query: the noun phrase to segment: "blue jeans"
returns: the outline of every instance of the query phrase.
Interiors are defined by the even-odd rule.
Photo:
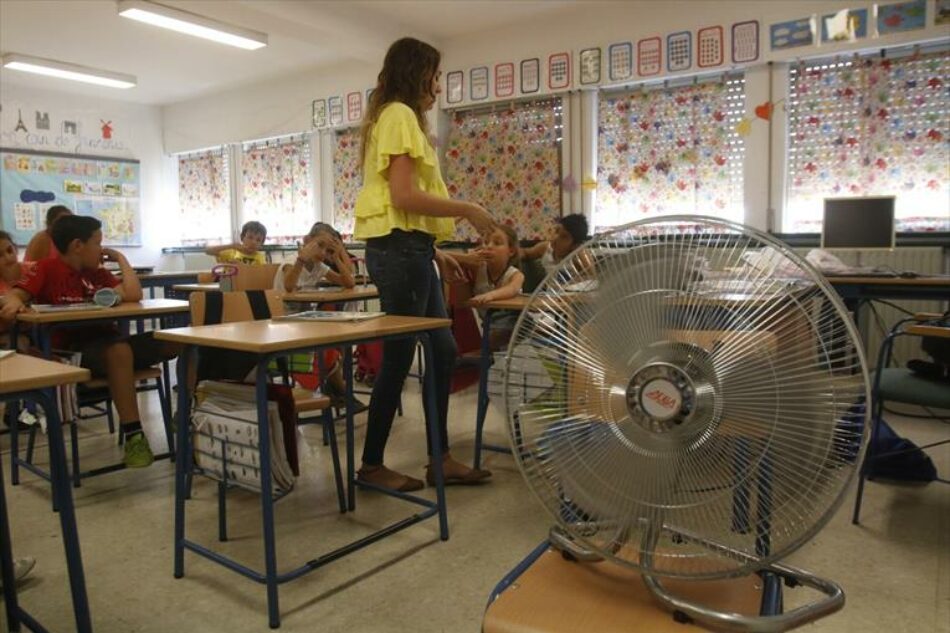
[[[366,260],[368,271],[380,294],[381,310],[392,315],[447,318],[441,283],[433,266],[434,254],[433,238],[425,233],[394,230],[387,237],[367,239]],[[362,460],[367,465],[383,465],[384,452],[405,380],[411,366],[417,342],[414,337],[385,341],[381,369],[375,380],[368,413],[368,424]],[[434,376],[436,412],[442,452],[448,451],[447,430],[448,404],[451,376],[457,354],[457,347],[449,327],[429,332],[434,363],[426,363],[425,372]],[[428,411],[426,411],[427,446],[431,454]]]

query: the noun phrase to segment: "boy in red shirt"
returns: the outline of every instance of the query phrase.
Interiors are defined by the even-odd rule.
[[[51,237],[60,255],[40,261],[18,281],[8,294],[0,313],[0,321],[11,322],[31,299],[38,303],[61,304],[91,301],[96,291],[102,288],[112,288],[122,301],[138,301],[143,298],[140,282],[125,256],[116,250],[102,247],[101,222],[92,216],[64,216],[51,227]],[[78,351],[82,354],[81,365],[97,376],[105,377],[125,435],[125,463],[127,467],[146,467],[155,460],[142,429],[133,372],[177,356],[179,346],[154,340],[150,333],[123,337],[114,325],[97,325],[87,327],[61,330],[53,333],[52,342],[54,348]],[[100,265],[107,260],[118,263],[122,276],[121,281]]]

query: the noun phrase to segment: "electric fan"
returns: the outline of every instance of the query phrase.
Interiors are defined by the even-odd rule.
[[[835,292],[809,264],[772,237],[741,225],[708,217],[670,216],[637,222],[596,237],[566,259],[540,284],[516,324],[505,364],[504,395],[514,455],[529,486],[554,518],[551,543],[578,559],[604,559],[640,570],[649,589],[680,619],[736,630],[785,630],[842,608],[845,596],[838,585],[777,562],[810,539],[833,516],[861,462],[866,441],[869,382],[859,337]],[[755,616],[717,612],[668,594],[659,578],[712,579],[752,574],[811,587],[826,595],[813,603],[782,613]]]

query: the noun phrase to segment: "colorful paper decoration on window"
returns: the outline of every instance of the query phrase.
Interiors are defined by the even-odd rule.
[[[323,128],[327,126],[327,105],[325,99],[317,99],[312,101],[312,127],[315,129]]]
[[[667,36],[667,68],[669,72],[675,72],[687,70],[691,67],[692,55],[692,33],[689,31],[674,33]]]
[[[697,65],[702,68],[718,66],[723,64],[724,58],[723,28],[720,26],[714,26],[700,29],[697,36]]]
[[[494,66],[494,73],[495,97],[508,97],[514,94],[515,81],[514,76],[514,63],[501,63]]]
[[[355,91],[347,94],[347,118],[348,122],[356,122],[362,120],[362,96],[361,92]]]
[[[599,48],[591,48],[582,50],[579,57],[580,73],[580,84],[587,85],[598,84],[601,80],[601,49]]]
[[[473,101],[477,101],[487,99],[489,95],[489,77],[488,68],[484,66],[470,69],[470,96]]]
[[[537,58],[522,60],[520,64],[521,86],[521,94],[528,94],[537,92],[540,88],[540,60]]]
[[[548,88],[551,90],[561,90],[569,88],[571,75],[570,70],[570,57],[568,53],[557,53],[549,56],[548,63]]]
[[[661,41],[659,37],[641,39],[637,45],[637,63],[638,75],[644,76],[657,75],[661,70],[662,64]]]
[[[732,27],[732,63],[745,63],[757,60],[759,55],[759,22],[755,20],[736,23]]]
[[[343,106],[341,97],[337,96],[328,98],[329,116],[330,126],[336,126],[341,125],[344,121]]]
[[[877,26],[879,35],[925,28],[926,8],[926,0],[910,0],[912,1],[885,5],[877,4]]]
[[[613,82],[626,80],[631,78],[633,73],[633,52],[632,43],[628,42],[611,44],[608,48],[608,79]]]
[[[462,71],[453,71],[446,74],[446,103],[453,104],[461,103],[463,100],[464,75]]]
[[[772,50],[780,50],[798,47],[814,45],[814,35],[811,17],[793,20],[778,23],[770,25],[770,41]]]

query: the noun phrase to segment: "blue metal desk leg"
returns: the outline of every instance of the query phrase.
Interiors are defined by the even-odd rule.
[[[185,502],[188,492],[187,478],[192,462],[192,449],[189,436],[190,401],[191,397],[188,377],[190,365],[195,361],[195,347],[188,345],[182,351],[177,362],[178,400],[178,413],[176,446],[177,456],[175,463],[175,507],[174,530],[174,577],[181,579],[184,575]]]
[[[343,368],[345,379],[346,400],[347,404],[345,415],[345,428],[347,472],[346,471],[347,487],[346,497],[348,511],[354,511],[356,506],[355,465],[355,438],[353,414],[353,378],[352,355],[352,345],[344,346]]]
[[[481,465],[481,456],[483,440],[483,429],[489,403],[488,392],[488,376],[491,364],[490,333],[491,322],[494,310],[488,309],[483,324],[483,334],[481,344],[478,397],[477,404],[474,458],[474,468],[479,469]]]
[[[3,594],[8,630],[16,633],[21,630],[18,613],[19,609],[18,605],[13,567],[12,547],[3,485],[2,466],[0,466],[0,580],[2,578]]]
[[[418,339],[422,342],[425,362],[423,397],[427,423],[429,427],[430,449],[431,458],[436,484],[436,493],[439,512],[440,539],[446,541],[449,537],[444,483],[443,462],[443,456],[441,446],[442,439],[440,429],[439,417],[435,387],[435,367],[434,358],[431,347],[431,339],[428,333],[422,333]]]
[[[269,626],[277,629],[280,625],[274,520],[269,424],[269,405],[267,397],[267,369],[270,358],[266,355],[260,357],[258,361],[256,383],[256,392],[259,434],[262,518],[263,524],[265,568],[265,582],[267,589],[267,595]]]
[[[88,633],[92,631],[90,613],[84,578],[84,574],[69,475],[66,459],[63,432],[58,410],[53,401],[45,392],[38,392],[35,399],[43,407],[48,423],[48,439],[50,454],[50,464],[54,503],[58,509],[63,538],[77,631],[81,633]]]

